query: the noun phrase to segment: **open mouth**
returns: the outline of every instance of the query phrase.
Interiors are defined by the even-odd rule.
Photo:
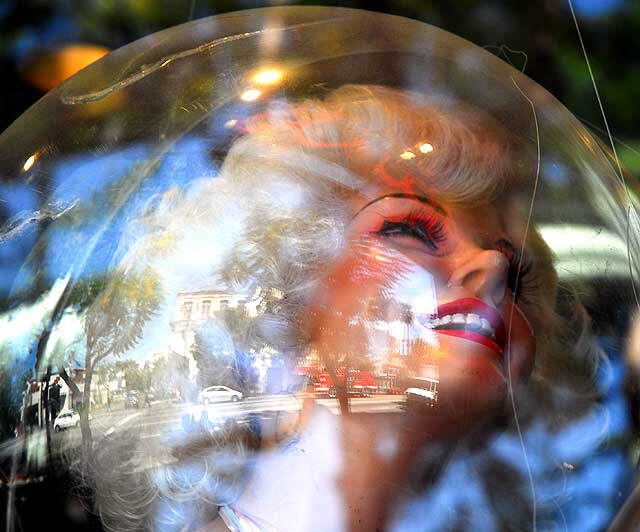
[[[472,298],[465,298],[456,300],[440,305],[435,316],[420,318],[420,324],[441,334],[463,338],[483,345],[491,349],[498,354],[502,354],[504,346],[505,330],[504,322],[497,310],[478,299]]]

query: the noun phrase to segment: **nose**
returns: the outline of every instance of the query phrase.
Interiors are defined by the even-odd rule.
[[[449,279],[448,285],[452,288],[462,288],[467,295],[475,297],[495,306],[499,307],[502,303],[506,294],[509,266],[508,260],[501,252],[494,250],[476,250],[456,265]]]

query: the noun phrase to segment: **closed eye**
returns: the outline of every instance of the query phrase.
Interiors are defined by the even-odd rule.
[[[432,252],[437,252],[446,238],[445,228],[443,222],[434,216],[427,216],[425,213],[421,212],[412,212],[398,219],[388,219],[384,220],[381,228],[373,232],[375,234],[379,236],[391,238],[409,238],[414,239],[425,245]]]

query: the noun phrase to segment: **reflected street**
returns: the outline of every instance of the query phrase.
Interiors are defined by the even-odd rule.
[[[183,438],[185,418],[199,426],[206,412],[211,431],[220,430],[226,423],[245,424],[252,413],[264,417],[276,412],[297,412],[300,408],[303,397],[276,394],[249,398],[239,402],[214,403],[206,405],[165,400],[153,402],[151,407],[129,410],[121,408],[103,409],[92,412],[90,421],[94,444],[98,448],[105,439],[117,437],[131,428],[140,434],[140,439],[149,450],[155,451],[150,466],[163,464],[169,462],[167,442],[173,440],[172,435]],[[38,481],[41,477],[29,475],[28,471],[38,471],[44,464],[46,453],[46,430],[36,430],[28,434],[3,442],[0,448],[0,462],[8,464],[12,458],[22,454],[22,466],[26,468],[24,474],[16,476],[16,484],[23,484]],[[355,413],[365,413],[401,412],[405,401],[404,395],[377,395],[370,397],[356,397],[350,399],[351,410]],[[81,446],[81,430],[75,427],[58,432],[51,431],[53,455],[68,454]],[[316,402],[338,416],[340,409],[338,401],[332,398],[316,398]]]

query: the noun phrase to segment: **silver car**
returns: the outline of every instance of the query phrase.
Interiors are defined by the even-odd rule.
[[[78,412],[74,410],[68,410],[60,413],[56,418],[53,426],[55,431],[58,432],[63,429],[74,427],[78,427],[80,423],[80,417]]]
[[[200,402],[207,404],[213,402],[219,402],[230,401],[235,402],[243,399],[243,393],[225,386],[209,386],[201,391],[199,395]]]

